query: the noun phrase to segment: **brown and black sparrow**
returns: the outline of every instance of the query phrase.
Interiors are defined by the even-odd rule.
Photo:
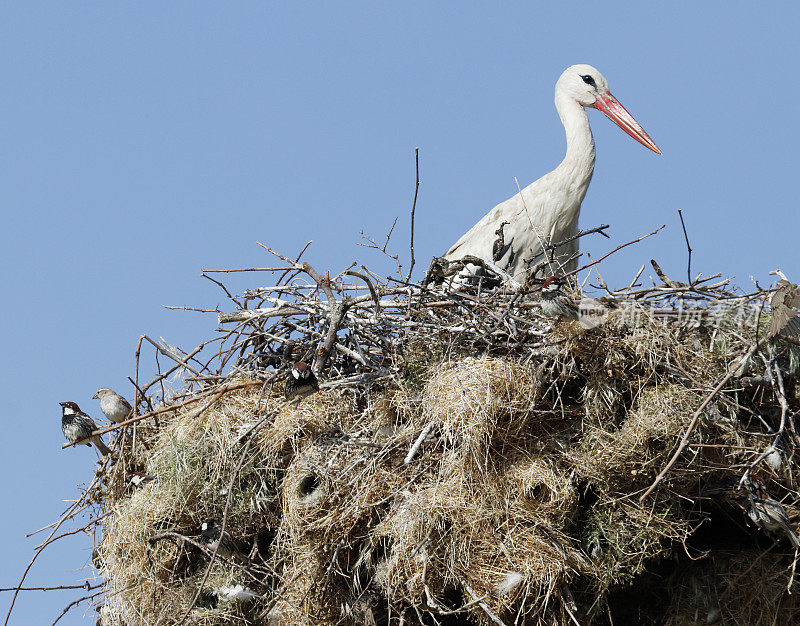
[[[565,282],[557,277],[551,276],[544,281],[540,295],[540,303],[543,314],[550,317],[558,317],[562,319],[573,320],[579,319],[579,309],[580,303],[576,301],[562,290]]]
[[[97,426],[90,416],[81,411],[77,404],[73,402],[61,402],[62,412],[62,431],[67,440],[72,443],[80,442],[86,445],[94,444],[103,455],[111,454],[111,450],[104,444],[99,435],[91,437],[92,432],[97,429]]]
[[[599,326],[605,322],[610,311],[619,307],[614,301],[605,298],[599,299],[580,297],[575,293],[569,293],[564,290],[566,282],[563,278],[552,276],[544,281],[540,295],[540,305],[544,315],[564,320],[577,320],[583,328],[589,329]]]
[[[109,388],[99,388],[92,398],[100,400],[100,406],[101,410],[110,421],[115,423],[119,423],[131,416],[132,411],[132,407],[126,399]]]
[[[319,391],[319,384],[315,375],[307,364],[302,361],[297,361],[293,365],[286,383],[285,390],[285,395],[286,399],[300,399]]]

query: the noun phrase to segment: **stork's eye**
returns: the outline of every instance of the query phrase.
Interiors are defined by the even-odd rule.
[[[594,78],[590,75],[581,75],[581,77],[586,84],[591,86],[596,88],[596,84]]]

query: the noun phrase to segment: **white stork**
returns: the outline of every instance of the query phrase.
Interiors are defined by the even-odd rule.
[[[555,105],[566,132],[567,149],[565,157],[557,168],[523,189],[517,194],[496,206],[454,244],[443,256],[450,262],[471,255],[493,263],[523,283],[528,270],[544,259],[543,248],[545,244],[555,244],[577,234],[580,207],[592,177],[595,161],[594,139],[584,107],[597,108],[629,135],[654,152],[662,154],[658,147],[631,115],[609,91],[606,79],[592,66],[581,64],[569,67],[562,73],[555,86]],[[549,267],[547,274],[569,271],[577,267],[577,239],[555,250],[553,266]]]

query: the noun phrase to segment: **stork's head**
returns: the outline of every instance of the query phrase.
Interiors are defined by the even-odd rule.
[[[566,69],[559,78],[556,85],[556,93],[562,92],[571,97],[583,106],[594,106],[600,95],[607,94],[609,90],[607,81],[597,69],[587,64],[577,64]]]
[[[660,149],[633,117],[609,91],[608,83],[601,73],[595,68],[586,64],[578,64],[568,67],[560,76],[556,84],[556,98],[563,96],[569,97],[582,106],[595,108],[601,111],[624,131],[643,145],[661,155]]]

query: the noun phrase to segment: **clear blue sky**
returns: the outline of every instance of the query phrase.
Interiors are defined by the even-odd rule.
[[[376,266],[377,256],[358,246],[360,229],[381,237],[397,215],[396,248],[407,255],[408,213],[413,191],[413,148],[419,145],[422,183],[417,213],[418,274],[491,207],[515,193],[515,175],[523,186],[553,168],[563,158],[564,135],[553,106],[553,86],[562,69],[574,63],[594,64],[608,79],[612,90],[664,150],[661,158],[637,144],[596,111],[589,111],[597,144],[597,168],[580,217],[584,228],[610,222],[612,239],[584,239],[583,249],[598,254],[666,222],[664,232],[609,259],[602,269],[607,281],[620,284],[653,256],[676,278],[685,273],[685,248],[676,209],[684,209],[697,271],[732,274],[743,287],[777,267],[799,280],[797,197],[800,83],[798,79],[798,3],[519,3],[391,2],[332,3],[192,2],[21,2],[0,4],[0,201],[4,293],[2,397],[6,399],[2,534],[6,542],[0,586],[14,585],[36,542],[23,535],[57,518],[80,483],[90,480],[96,456],[87,447],[62,451],[58,401],[74,400],[92,415],[100,415],[93,391],[107,385],[129,395],[135,343],[142,332],[190,348],[213,333],[215,317],[163,310],[162,305],[226,306],[218,289],[198,276],[201,269],[261,265],[271,262],[256,239],[292,254],[313,238],[309,259],[320,269],[338,269],[355,259]],[[89,574],[90,538],[80,536],[51,549],[34,569],[28,584],[65,584]],[[66,592],[30,593],[19,599],[14,624],[49,624],[72,597]],[[78,609],[61,624],[91,623]]]

